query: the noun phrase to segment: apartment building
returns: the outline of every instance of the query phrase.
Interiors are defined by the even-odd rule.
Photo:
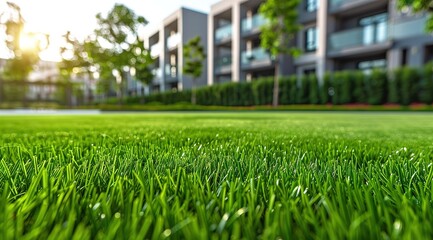
[[[155,78],[148,87],[148,93],[152,93],[166,91],[174,91],[192,88],[192,81],[191,77],[183,75],[182,71],[185,61],[183,57],[183,46],[191,39],[197,36],[201,37],[203,47],[207,50],[207,14],[185,8],[181,8],[164,19],[156,28],[146,34],[145,39],[145,47],[151,51],[151,55],[154,57],[155,61],[153,68]],[[205,61],[202,77],[198,78],[196,84],[198,86],[203,86],[207,84],[206,78],[207,76],[207,65]]]
[[[268,53],[260,47],[260,28],[266,21],[258,12],[262,0],[225,0],[212,5],[209,15],[208,24],[208,84],[221,83],[231,81],[248,81],[263,76],[273,75],[275,71],[274,63]],[[285,68],[281,68],[282,74],[288,74],[291,70],[289,62],[290,58],[286,57],[281,61]]]
[[[281,75],[317,73],[320,78],[327,71],[358,69],[365,71],[370,71],[374,68],[392,69],[402,65],[419,66],[433,59],[433,35],[425,33],[426,14],[422,13],[414,13],[407,9],[399,10],[396,6],[396,0],[303,0],[299,6],[299,24],[303,27],[296,38],[296,45],[304,52],[301,56],[294,59],[288,56],[282,61]],[[264,24],[266,20],[258,13],[258,9],[263,0],[224,0],[213,5],[208,16],[208,84],[220,83],[230,81],[250,81],[261,76],[270,76],[274,74],[274,68],[272,59],[260,46],[260,26]]]

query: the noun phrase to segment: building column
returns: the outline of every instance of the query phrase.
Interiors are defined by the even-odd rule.
[[[327,44],[328,22],[328,0],[317,0],[319,4],[319,7],[317,11],[317,20],[318,46],[316,51],[317,61],[316,71],[319,82],[321,85],[323,82],[323,78],[326,71],[326,64],[327,60],[326,55]]]
[[[160,90],[162,93],[165,89],[165,82],[166,74],[165,70],[166,64],[166,60],[165,62],[167,52],[166,39],[168,35],[168,34],[165,33],[165,27],[163,24],[162,26],[159,30],[159,41],[161,45],[160,46],[160,58],[159,56],[160,67],[162,72],[160,82],[159,80],[160,86]]]
[[[241,30],[241,14],[240,3],[236,1],[232,8],[232,81],[237,82],[241,81],[240,80],[240,53],[241,43],[240,45],[241,38],[240,34]]]
[[[184,30],[183,25],[184,27],[183,19],[183,15],[182,11],[179,11],[178,22],[178,30],[177,34],[180,34],[177,52],[178,55],[177,60],[177,72],[178,86],[178,90],[181,91],[183,90],[185,83],[183,82],[188,80],[184,77],[183,72],[184,61],[183,56],[183,49],[184,41],[183,43],[184,37]]]
[[[400,67],[401,64],[400,64],[402,56],[401,56],[402,54],[401,49],[389,49],[387,53],[387,69],[390,71],[396,68]]]
[[[215,31],[214,16],[210,14],[208,16],[208,43],[207,57],[208,77],[207,82],[208,86],[213,85],[214,81],[214,49],[215,51],[214,44],[214,38],[215,40],[214,31]]]

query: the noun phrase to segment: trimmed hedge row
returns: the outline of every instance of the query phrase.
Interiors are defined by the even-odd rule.
[[[281,105],[300,104],[332,104],[336,105],[356,103],[361,104],[379,105],[387,103],[406,105],[413,103],[433,104],[433,63],[419,69],[404,67],[390,73],[382,70],[374,70],[369,74],[365,74],[359,71],[345,71],[325,74],[321,84],[315,75],[304,75],[299,80],[296,76],[282,77],[279,82],[280,88],[279,96]],[[241,106],[268,105],[272,104],[273,77],[259,79],[249,83],[227,83],[204,87],[197,89],[197,104],[208,106]],[[190,90],[180,92],[168,92],[155,94],[145,97],[145,103],[156,102],[163,104],[172,104],[182,102],[190,102],[191,96]],[[130,104],[142,103],[142,98],[128,98],[125,103]]]

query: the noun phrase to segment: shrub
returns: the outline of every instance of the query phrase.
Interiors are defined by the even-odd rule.
[[[422,78],[420,95],[420,99],[423,103],[431,105],[433,102],[433,63],[429,64],[427,64],[422,70]]]
[[[274,81],[273,78],[262,78],[255,81],[253,81],[253,88],[255,103],[255,105],[268,105],[272,104],[273,89],[273,85]]]
[[[333,90],[332,103],[335,105],[341,104],[341,100],[340,102],[342,91],[341,83],[342,81],[341,72],[337,72],[333,74],[332,79],[332,88]]]
[[[309,103],[312,104],[318,104],[319,102],[319,91],[318,80],[316,74],[312,74],[308,76],[309,82]]]
[[[344,104],[353,103],[352,99],[353,83],[352,85],[353,78],[350,72],[348,71],[344,71],[337,74],[336,75],[337,78],[339,78],[339,82],[340,86],[339,91],[340,89],[339,96],[339,104]]]
[[[299,87],[297,90],[297,96],[296,103],[299,104],[305,104],[309,103],[309,92],[310,88],[309,85],[310,83],[309,76],[305,75],[299,79]]]
[[[355,71],[357,72],[352,73],[353,81],[353,102],[360,103],[367,103],[367,93],[366,86],[365,77],[364,73],[360,71]]]
[[[405,66],[402,70],[401,80],[401,93],[400,91],[401,99],[401,104],[404,105],[408,105],[414,102],[418,102],[418,90],[420,79],[420,75],[419,75],[417,70],[412,68],[406,67]]]
[[[385,103],[387,98],[387,75],[385,71],[383,70],[378,69],[374,69],[371,74],[366,75],[367,83],[368,103],[372,105],[379,105]]]
[[[286,105],[290,104],[290,91],[291,85],[290,87],[291,81],[290,83],[290,78],[286,77],[279,79],[279,87],[280,91],[279,100],[281,105]]]
[[[389,78],[388,85],[388,102],[391,103],[401,103],[401,98],[400,94],[402,78],[402,68],[397,68],[399,69],[394,70],[391,77]]]
[[[323,81],[320,87],[320,103],[322,104],[326,104],[331,102],[332,101],[331,97],[329,93],[331,86],[331,77],[330,73],[326,72],[323,78]]]
[[[290,83],[290,87],[289,100],[290,104],[296,104],[297,95],[298,89],[298,80],[297,76],[293,76],[289,78]]]

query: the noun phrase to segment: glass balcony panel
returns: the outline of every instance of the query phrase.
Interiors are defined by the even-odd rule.
[[[331,6],[334,7],[338,7],[338,6],[342,5],[345,0],[331,0],[330,3]]]
[[[246,33],[247,32],[253,31],[259,29],[259,28],[267,23],[267,19],[261,15],[260,14],[256,14],[251,18],[247,18],[242,20],[242,32]]]
[[[226,55],[224,56],[216,57],[215,60],[215,70],[216,72],[227,71],[231,71],[232,59],[231,55]]]
[[[227,66],[232,64],[232,60],[231,56],[220,56],[222,57],[217,57],[215,60],[216,66]]]
[[[169,49],[177,47],[180,42],[180,35],[181,34],[177,33],[173,35],[172,35],[167,38],[167,46]]]
[[[341,50],[346,48],[362,46],[366,46],[370,45],[384,42],[389,39],[388,28],[388,23],[384,22],[385,23],[380,23],[376,25],[370,25],[343,31],[332,34],[329,39],[330,49],[333,50]]]
[[[331,0],[330,2],[331,8],[338,8],[340,6],[350,2],[355,2],[358,0]]]
[[[155,79],[161,79],[162,77],[162,69],[160,68],[154,68],[156,69],[152,69],[152,74],[153,74]]]
[[[218,43],[218,41],[223,41],[232,37],[232,25],[230,24],[228,25],[226,25],[217,29],[216,28],[215,35],[215,39]]]
[[[165,69],[165,76],[169,78],[176,78],[177,76],[177,66],[175,65],[166,64]]]
[[[402,39],[404,38],[418,36],[426,34],[425,28],[427,19],[427,17],[422,17],[420,18],[408,21],[397,23],[390,25],[390,34],[392,39]]]
[[[256,48],[251,50],[242,52],[242,65],[248,65],[256,61],[260,62],[261,61],[270,61],[271,59],[270,54],[263,49],[261,48]]]

